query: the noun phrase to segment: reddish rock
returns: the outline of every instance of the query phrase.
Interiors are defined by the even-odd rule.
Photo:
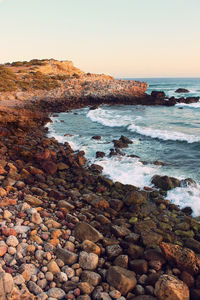
[[[47,160],[42,163],[42,167],[44,170],[48,175],[52,175],[56,173],[57,171],[57,166],[53,161]]]
[[[8,236],[12,235],[16,237],[17,235],[17,233],[15,229],[13,228],[3,228],[2,230],[2,234],[6,236]]]
[[[1,127],[0,128],[0,137],[6,137],[10,136],[11,133],[10,132],[7,128]]]

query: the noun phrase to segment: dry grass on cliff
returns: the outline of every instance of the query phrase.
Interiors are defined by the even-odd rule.
[[[0,66],[0,92],[10,92],[18,90],[27,91],[34,89],[42,90],[46,90],[48,91],[52,89],[56,88],[60,86],[60,81],[64,81],[70,77],[66,75],[61,75],[51,76],[43,74],[40,72],[34,72],[30,70],[28,71],[30,72],[25,72],[22,70],[19,72],[15,73],[10,67]]]

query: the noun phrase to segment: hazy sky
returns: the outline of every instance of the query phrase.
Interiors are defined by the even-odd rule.
[[[0,0],[0,63],[21,60],[29,60],[33,58],[52,58],[66,60],[72,60],[76,66],[87,72],[106,73],[119,77],[157,77],[161,76],[200,77],[200,0]]]

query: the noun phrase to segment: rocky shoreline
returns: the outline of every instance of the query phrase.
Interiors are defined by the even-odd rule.
[[[0,121],[0,179],[1,183],[0,194],[1,227],[0,254],[0,282],[1,288],[0,299],[77,299],[81,300],[98,299],[162,300],[167,299],[191,299],[195,300],[200,298],[200,223],[191,217],[189,208],[182,211],[176,206],[165,200],[166,190],[179,183],[173,178],[154,178],[157,188],[140,190],[136,187],[113,182],[101,174],[102,170],[98,165],[88,166],[83,152],[74,152],[67,142],[63,146],[54,139],[46,137],[47,129],[43,127],[48,120],[48,113],[81,107],[87,104],[98,105],[100,101],[94,102],[92,97],[81,101],[74,101],[70,104],[64,100],[58,102],[48,101],[28,104],[25,108],[1,108]],[[163,96],[153,95],[159,101]]]

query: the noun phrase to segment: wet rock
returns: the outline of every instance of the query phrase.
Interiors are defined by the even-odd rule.
[[[93,227],[90,225],[84,222],[81,222],[76,225],[74,229],[74,234],[75,238],[81,242],[83,242],[85,240],[89,240],[95,243],[96,242],[104,237],[103,236],[103,235]]]
[[[131,271],[129,271],[123,268],[116,266],[111,266],[107,272],[106,278],[108,283],[121,292],[122,295],[125,295],[131,290],[135,287],[137,282],[135,277],[135,273]]]
[[[180,181],[177,179],[173,177],[164,176],[156,175],[154,176],[153,177],[151,182],[156,186],[154,187],[156,187],[166,191],[169,190],[173,189],[180,186]]]
[[[71,265],[77,262],[78,258],[78,255],[73,252],[70,251],[65,249],[59,248],[57,248],[55,253],[56,253],[57,258],[61,259],[65,264],[70,265]]]
[[[144,203],[146,203],[147,199],[147,193],[145,192],[132,191],[127,193],[124,199],[124,203],[128,206],[134,205],[132,206],[140,205]]]
[[[162,275],[156,283],[155,288],[155,294],[158,298],[160,300],[167,300],[165,299],[172,300],[189,300],[189,290],[186,284],[181,281],[174,276],[164,274],[166,275]]]
[[[96,158],[103,158],[105,156],[105,152],[97,151],[96,154]]]
[[[183,271],[187,271],[192,274],[196,274],[199,273],[200,269],[200,258],[199,256],[195,254],[195,252],[187,248],[184,248],[178,245],[162,242],[160,246],[167,260],[173,265],[176,263],[178,268]]]
[[[189,93],[189,90],[188,90],[184,88],[179,88],[174,92],[179,93]]]
[[[101,139],[101,136],[95,135],[97,136],[93,136],[92,139],[99,140]]]

